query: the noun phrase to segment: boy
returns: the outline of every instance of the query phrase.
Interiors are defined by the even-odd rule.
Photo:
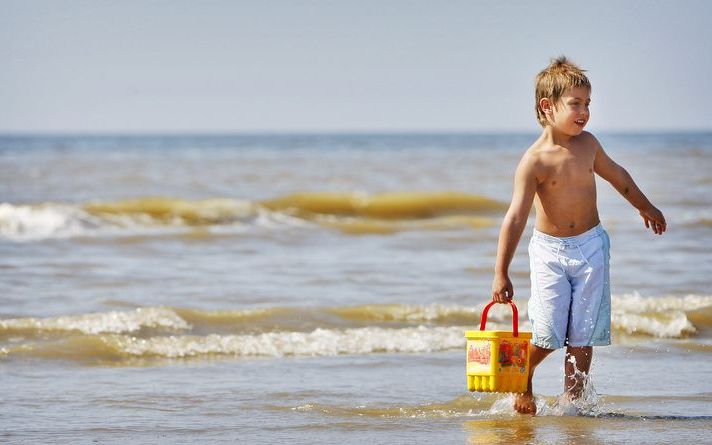
[[[513,408],[520,413],[536,414],[536,406],[532,390],[532,378],[536,366],[554,350],[566,346],[565,371],[565,396],[571,399],[580,398],[592,358],[592,346],[610,345],[610,293],[608,268],[609,252],[609,239],[599,220],[594,173],[605,179],[638,210],[646,226],[659,235],[666,231],[666,223],[663,215],[642,193],[626,170],[611,160],[593,135],[583,130],[590,117],[589,110],[591,86],[583,71],[563,56],[551,62],[536,78],[536,113],[543,130],[542,134],[524,154],[515,172],[513,197],[500,231],[495,272],[492,288],[493,300],[500,303],[510,302],[514,293],[508,269],[526,223],[533,201],[536,213],[535,228],[529,247],[532,290],[528,308],[533,333],[530,348],[530,369],[527,393],[517,395]]]

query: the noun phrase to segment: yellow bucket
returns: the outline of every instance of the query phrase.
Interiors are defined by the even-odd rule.
[[[518,310],[514,303],[510,302],[513,313],[513,331],[485,331],[488,310],[495,304],[494,300],[484,308],[481,318],[480,331],[466,331],[466,365],[467,385],[469,391],[490,392],[510,392],[521,393],[526,392],[527,388],[529,369],[529,345],[531,337],[531,332],[518,332]]]

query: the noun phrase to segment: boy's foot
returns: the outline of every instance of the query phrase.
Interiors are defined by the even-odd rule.
[[[552,407],[553,412],[559,413],[557,415],[577,416],[581,414],[580,410],[576,403],[578,399],[571,394],[565,392],[559,396],[555,402]]]
[[[520,393],[515,396],[514,408],[518,413],[523,414],[528,414],[535,415],[537,410],[533,394],[530,392],[526,392],[524,393]]]

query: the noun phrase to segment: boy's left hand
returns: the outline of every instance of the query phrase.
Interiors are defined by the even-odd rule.
[[[654,233],[660,235],[666,231],[666,222],[664,217],[661,211],[655,207],[651,205],[650,207],[640,210],[640,214],[643,219],[645,223],[646,228],[652,228]]]

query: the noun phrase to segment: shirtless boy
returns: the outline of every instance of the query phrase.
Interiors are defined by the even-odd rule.
[[[533,332],[530,348],[530,370],[527,392],[516,396],[514,407],[519,413],[536,414],[536,406],[532,390],[532,378],[537,365],[554,350],[566,346],[564,395],[572,400],[580,397],[592,359],[592,346],[610,345],[609,237],[600,224],[596,201],[595,173],[606,180],[639,211],[646,227],[659,235],[666,231],[666,223],[663,215],[643,194],[627,171],[610,158],[593,135],[583,130],[590,117],[589,109],[591,86],[583,71],[564,57],[559,57],[536,77],[536,113],[543,130],[542,134],[524,154],[515,172],[513,198],[501,227],[492,292],[493,300],[500,303],[509,302],[514,295],[508,269],[525,226],[533,202],[536,210],[535,228],[529,247],[532,289],[528,309]]]

